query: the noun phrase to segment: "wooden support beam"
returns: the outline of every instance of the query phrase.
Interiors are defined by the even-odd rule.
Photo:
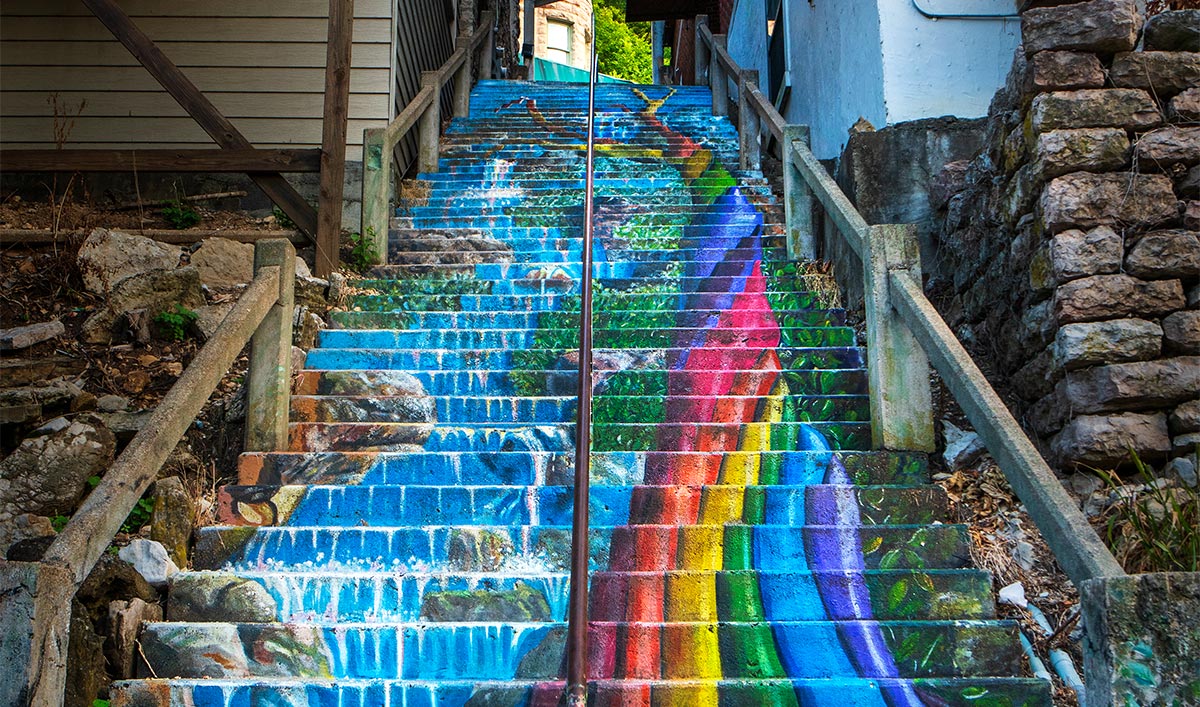
[[[318,172],[320,168],[320,149],[163,149],[117,150],[89,149],[85,150],[55,149],[0,150],[0,168],[9,173],[28,172],[231,172],[245,173],[266,172]]]
[[[252,149],[253,145],[216,108],[187,77],[128,16],[114,0],[81,0],[85,5],[147,70],[151,75],[220,147],[228,149]],[[280,174],[255,173],[250,175],[255,182],[292,220],[306,234],[315,235],[317,231],[316,212]]]
[[[327,55],[322,132],[321,170],[315,264],[315,274],[319,277],[326,277],[338,268],[338,248],[341,229],[344,194],[345,157],[348,116],[354,6],[353,0],[330,0],[327,40]]]

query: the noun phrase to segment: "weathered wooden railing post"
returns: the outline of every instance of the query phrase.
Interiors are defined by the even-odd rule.
[[[716,50],[716,46],[725,47],[725,35],[713,35],[714,46],[710,53],[708,78],[712,96],[712,108],[715,116],[728,116],[728,84],[727,77],[719,61],[719,55]]]
[[[288,446],[288,430],[291,374],[292,325],[294,304],[295,252],[291,242],[281,239],[257,241],[255,248],[255,271],[274,266],[279,268],[278,299],[257,328],[251,340],[251,353],[248,375],[245,450],[249,452],[268,452],[286,450]]]
[[[453,117],[466,117],[469,112],[470,95],[472,83],[473,55],[471,51],[471,39],[469,35],[460,35],[456,42],[456,49],[461,49],[464,54],[463,63],[456,72],[454,77],[453,100]]]
[[[758,70],[742,70],[738,76],[739,135],[740,149],[740,157],[739,162],[741,170],[758,170],[761,166],[761,151],[760,120],[750,99],[749,90],[750,85],[757,85],[758,79]]]
[[[421,81],[422,89],[432,86],[433,94],[433,99],[420,117],[418,125],[418,171],[425,173],[433,173],[438,171],[438,149],[441,115],[441,106],[439,78],[439,71],[427,71],[421,73]]]
[[[873,446],[878,449],[933,451],[935,447],[931,394],[929,361],[924,349],[893,308],[889,280],[889,273],[904,273],[916,282],[921,282],[920,257],[915,225],[909,224],[871,225],[867,230],[863,261],[864,290]]]
[[[707,15],[702,14],[695,17],[695,30],[694,55],[695,65],[694,69],[695,77],[695,85],[709,85],[709,69],[712,53],[704,35],[704,30],[708,25],[708,19]]]
[[[810,128],[806,125],[785,125],[783,131],[783,138],[781,147],[782,155],[787,255],[792,260],[802,259],[816,260],[818,254],[816,234],[814,232],[812,191],[795,166],[793,158],[794,148],[792,143],[799,142],[806,146],[810,144]]]
[[[368,128],[364,130],[363,147],[363,179],[361,209],[361,222],[362,236],[371,239],[373,252],[377,265],[386,262],[391,182],[392,155],[386,144],[387,128]]]
[[[484,15],[484,19],[489,21],[486,38],[482,43],[479,55],[479,80],[485,80],[494,78],[495,48],[495,22],[488,15]]]

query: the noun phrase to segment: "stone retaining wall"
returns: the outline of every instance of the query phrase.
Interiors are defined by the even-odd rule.
[[[996,376],[1054,464],[1111,467],[1128,461],[1130,448],[1152,462],[1191,453],[1200,439],[1200,127],[1200,10],[1169,12],[1144,20],[1134,0],[1092,0],[1072,3],[1040,2],[1023,13],[1024,50],[1019,50],[1006,86],[996,97],[989,113],[985,152],[972,161],[952,163],[935,179],[931,193],[939,262],[931,285],[951,326],[977,351],[990,352]]]

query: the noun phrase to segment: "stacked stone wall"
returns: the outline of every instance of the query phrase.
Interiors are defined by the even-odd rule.
[[[1042,2],[1022,13],[1023,39],[1007,83],[990,108],[984,153],[972,161],[951,164],[936,178],[929,198],[935,210],[939,265],[931,288],[939,294],[943,313],[962,338],[987,357],[1015,407],[1054,463],[1111,467],[1128,461],[1130,448],[1152,462],[1193,453],[1200,434],[1200,10],[1167,12],[1145,20],[1134,0],[1090,0],[1082,3]]]

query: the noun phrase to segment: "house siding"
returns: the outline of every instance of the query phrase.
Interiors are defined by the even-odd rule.
[[[58,119],[58,132],[67,131],[66,148],[209,148],[215,144],[78,0],[4,0],[0,10],[0,140],[5,148],[54,148],[56,125],[52,103],[56,98],[63,111],[78,118]],[[212,102],[257,147],[319,147],[321,138],[328,0],[291,0],[285,3],[262,0],[121,0],[121,7]],[[356,0],[347,158],[360,161],[363,128],[384,126],[394,113],[393,0]]]

